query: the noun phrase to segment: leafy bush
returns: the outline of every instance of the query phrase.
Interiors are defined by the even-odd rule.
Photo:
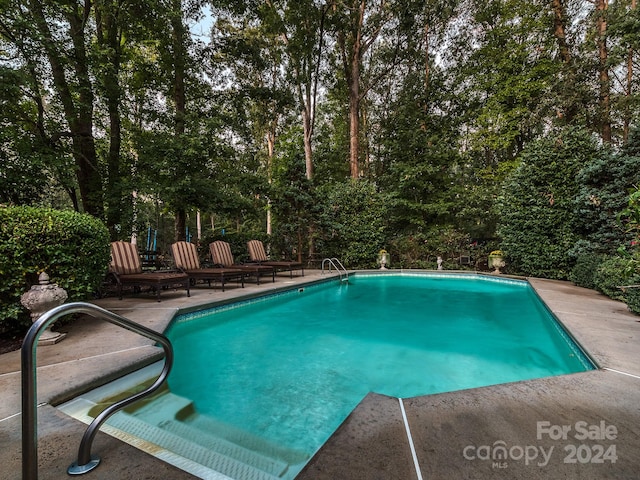
[[[30,317],[20,302],[21,295],[38,283],[38,274],[45,270],[52,280],[67,291],[69,301],[83,300],[97,292],[105,276],[110,258],[110,246],[108,230],[102,222],[91,216],[74,212],[32,207],[2,207],[0,211],[0,275],[0,332],[30,325]]]
[[[613,254],[620,245],[628,245],[635,237],[633,230],[628,228],[626,222],[621,223],[618,218],[625,209],[630,200],[628,192],[633,189],[633,185],[640,185],[640,157],[623,153],[615,155],[602,153],[596,156],[579,172],[577,180],[580,187],[575,202],[576,213],[580,220],[576,225],[576,229],[580,236],[589,242],[595,253]]]
[[[640,245],[640,187],[636,186],[629,190],[628,203],[625,209],[620,213],[618,217],[625,231],[632,236],[631,246],[628,250],[626,244],[617,250],[620,254],[629,260],[628,270],[630,274],[628,284],[636,285],[640,284],[640,250],[637,249]],[[629,288],[624,293],[624,297],[630,310],[636,314],[640,314],[640,288]],[[629,143],[625,147],[625,152],[638,154],[640,151],[640,131],[636,130]]]
[[[391,261],[391,265],[396,267],[405,268],[434,269],[437,265],[435,256],[430,252],[424,234],[417,234],[415,235],[401,235],[394,238],[389,242],[389,252],[392,256]]]
[[[499,201],[499,223],[498,234],[502,239],[501,246],[507,257],[507,263],[513,273],[549,278],[567,279],[575,260],[568,253],[579,238],[575,226],[579,221],[574,207],[579,188],[575,178],[581,167],[599,155],[598,148],[592,138],[585,132],[570,128],[550,135],[535,142],[524,150],[521,163],[504,185],[504,192]]]
[[[301,259],[308,246],[308,234],[313,222],[317,204],[311,182],[305,177],[305,160],[303,155],[299,152],[287,157],[281,158],[274,170],[272,187],[270,192],[273,227],[274,227],[271,245],[274,260],[278,258]]]
[[[375,268],[378,252],[382,249],[386,249],[387,217],[389,201],[387,196],[376,191],[375,185],[365,180],[357,180],[323,187],[319,196],[323,199],[322,210],[320,217],[319,237],[317,241],[317,251],[324,257],[338,257],[347,268]]]
[[[627,289],[624,295],[625,300],[630,311],[636,314],[640,314],[640,288],[630,288],[632,289]]]
[[[629,284],[630,280],[634,277],[633,270],[634,263],[632,259],[618,256],[607,257],[595,272],[594,277],[595,288],[611,298],[616,300],[625,301],[624,293],[618,287]]]
[[[578,257],[574,266],[570,273],[569,278],[572,282],[579,286],[591,289],[596,289],[595,276],[597,270],[601,265],[605,257],[603,255],[591,254],[583,254]]]
[[[470,251],[470,240],[469,235],[450,226],[436,226],[423,233],[419,233],[412,235],[399,235],[389,241],[389,249],[395,260],[394,265],[403,268],[414,268],[433,269],[437,268],[437,257],[442,257],[444,269],[451,269],[472,268],[460,265],[460,256]]]

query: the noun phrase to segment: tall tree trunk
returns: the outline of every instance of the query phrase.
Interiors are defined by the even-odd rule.
[[[306,79],[304,86],[298,81],[298,93],[300,102],[302,106],[303,140],[305,159],[305,175],[308,180],[313,180],[314,174],[313,141],[316,113],[317,96],[324,37],[325,32],[324,28],[326,16],[331,5],[329,1],[322,9],[317,35],[318,40],[317,55],[314,62],[313,50],[308,52],[307,61],[295,61],[296,77],[300,79]],[[315,228],[312,223],[308,228],[308,248],[309,258],[313,258],[315,254]],[[302,255],[302,248],[299,244],[299,259]]]
[[[303,136],[305,159],[305,172],[307,180],[313,180],[314,171],[312,141],[315,112],[315,101],[316,103],[315,89],[317,85],[317,74],[314,83],[314,92],[313,99],[311,98],[310,85],[306,84],[305,101],[302,112],[303,128]],[[312,224],[308,228],[308,246],[309,256],[313,257],[315,254],[314,227]],[[299,248],[299,256],[302,256],[301,245]]]
[[[429,51],[429,24],[430,23],[426,22],[424,28],[425,59],[425,79],[424,83],[425,89],[425,97],[428,96],[429,87],[430,81],[430,74]],[[426,109],[426,102],[425,107]]]
[[[109,148],[107,156],[107,166],[108,170],[106,200],[106,223],[111,235],[112,240],[116,240],[119,234],[116,227],[122,223],[124,191],[121,179],[120,159],[121,141],[121,120],[119,108],[121,97],[120,91],[119,76],[121,60],[121,36],[117,14],[120,6],[101,1],[95,3],[96,29],[98,42],[101,47],[101,51],[106,52],[103,59],[102,86],[109,117]]]
[[[597,36],[599,69],[599,96],[601,123],[601,136],[604,143],[611,143],[612,139],[610,112],[610,92],[609,69],[607,62],[608,58],[607,39],[607,18],[608,0],[597,0],[596,9]]]
[[[185,28],[182,16],[182,7],[181,0],[172,0],[171,24],[173,51],[174,74],[173,91],[173,97],[175,110],[174,129],[174,133],[177,138],[185,134],[186,99],[185,92],[185,61],[186,57],[185,38]],[[175,237],[176,241],[186,241],[186,211],[184,207],[177,207],[175,213]]]
[[[266,134],[267,150],[267,180],[270,185],[272,182],[272,172],[273,160],[275,152],[275,144],[276,134],[277,120],[273,120],[269,129]],[[272,219],[271,200],[269,199],[267,204],[266,231],[267,235],[272,235]]]
[[[554,16],[554,25],[553,32],[558,44],[559,53],[565,75],[564,81],[558,82],[559,87],[563,90],[559,95],[562,105],[558,109],[557,114],[558,118],[562,118],[565,123],[570,124],[577,114],[577,108],[576,103],[573,98],[574,96],[570,91],[575,85],[575,78],[573,64],[573,60],[569,44],[567,40],[566,31],[567,26],[566,9],[564,0],[552,0],[551,4]],[[567,93],[567,86],[569,90]]]
[[[338,33],[337,40],[341,52],[343,67],[348,88],[349,152],[350,177],[357,180],[361,175],[359,162],[360,154],[360,138],[361,134],[360,117],[360,110],[362,98],[366,93],[368,87],[361,87],[362,80],[361,75],[362,60],[364,55],[379,36],[386,19],[384,11],[388,6],[385,1],[378,5],[380,17],[372,14],[367,18],[376,18],[377,24],[365,27],[365,16],[367,5],[367,0],[352,0],[346,8],[348,11],[346,25]],[[332,5],[333,11],[337,12],[337,2],[333,1]],[[365,30],[371,31],[365,39]]]
[[[307,180],[312,180],[314,172],[313,167],[313,156],[312,139],[313,131],[311,118],[311,114],[309,110],[308,104],[302,109],[303,133],[303,140],[305,159],[305,173]]]
[[[185,60],[186,56],[185,41],[185,29],[182,18],[182,13],[180,0],[174,0],[175,10],[172,16],[172,33],[174,52],[174,75],[173,96],[175,107],[175,134],[179,136],[185,134],[186,97],[185,94]]]
[[[313,65],[312,52],[309,56],[308,69],[304,77],[308,79],[305,86],[305,91],[302,115],[303,119],[304,139],[305,165],[306,179],[313,180],[314,170],[312,140],[314,131],[315,121],[315,113],[317,98],[317,92],[320,74],[319,74],[322,55],[324,35],[324,24],[328,6],[322,9],[318,35],[318,52],[314,68]],[[302,96],[300,88],[300,96]]]
[[[360,79],[359,64],[359,58],[354,51],[351,61],[350,76],[348,79],[349,83],[349,130],[350,134],[349,151],[350,175],[352,179],[358,179],[360,175],[359,160],[359,149],[360,121],[359,117],[360,111],[360,98],[359,83]]]
[[[69,25],[69,33],[73,46],[72,53],[63,59],[44,15],[43,6],[39,0],[29,0],[30,10],[41,38],[42,44],[51,68],[54,87],[62,102],[65,117],[72,140],[72,152],[77,168],[76,174],[84,211],[98,218],[103,218],[104,214],[102,179],[97,163],[97,157],[93,133],[93,92],[85,43],[85,26],[89,13],[90,3],[85,4],[84,10],[69,8],[64,12]],[[66,70],[69,66],[74,70],[75,78],[73,82],[68,81]],[[75,83],[75,90],[70,86]]]
[[[360,175],[359,157],[360,139],[360,120],[359,116],[360,112],[360,69],[362,57],[364,16],[365,16],[366,0],[361,0],[359,5],[357,18],[352,40],[353,42],[350,54],[349,76],[347,77],[349,84],[349,114],[350,136],[350,173],[352,179],[357,179]]]
[[[631,45],[628,50],[627,59],[626,84],[625,91],[626,102],[623,115],[623,142],[627,142],[629,134],[632,112],[631,113],[630,103],[633,91],[633,64],[634,50]],[[631,11],[635,10],[637,5],[636,0],[631,0]]]
[[[554,35],[558,43],[560,58],[565,65],[569,65],[571,61],[571,54],[566,35],[566,9],[563,0],[552,0],[552,7],[554,15]]]

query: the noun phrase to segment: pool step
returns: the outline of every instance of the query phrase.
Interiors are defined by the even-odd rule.
[[[110,417],[101,428],[106,432],[204,479],[227,480],[275,480],[292,479],[308,460],[309,455],[277,445],[241,429],[196,412],[192,402],[186,398],[166,391],[155,397],[153,402],[138,402]],[[79,397],[63,406],[64,412],[88,424],[94,419],[88,412],[95,414],[103,409],[99,407],[109,403],[97,403],[92,399]]]
[[[188,439],[198,432],[202,432],[204,441],[217,441],[237,448],[239,452],[249,451],[273,461],[277,461],[284,466],[288,465],[303,464],[309,459],[309,455],[304,452],[286,448],[264,439],[239,428],[220,421],[212,417],[197,413],[190,399],[176,394],[169,391],[165,391],[154,399],[153,403],[146,403],[132,409],[127,412],[133,415],[155,425],[184,434]],[[168,418],[176,422],[166,422]],[[187,433],[187,428],[191,429]]]
[[[185,419],[185,422],[203,432],[211,433],[232,443],[262,454],[268,457],[280,459],[290,465],[302,463],[306,463],[311,455],[301,451],[287,448],[268,441],[239,428],[233,426],[220,421],[210,416],[199,414],[195,414],[190,417]]]
[[[288,471],[289,465],[278,453],[282,453],[277,447],[259,438],[237,429],[237,434],[231,437],[220,434],[229,431],[221,422],[207,421],[207,417],[197,414],[191,400],[171,392],[167,390],[155,397],[153,403],[143,403],[129,410],[129,414],[150,424],[172,433],[218,453],[279,477]]]
[[[157,426],[153,425],[126,413],[118,412],[108,420],[107,424],[140,439],[158,446],[174,454],[190,460],[229,477],[235,480],[276,480],[281,478],[280,474],[274,474],[260,469],[202,445],[199,443],[201,435],[196,430],[190,431],[191,435],[187,438]]]
[[[230,442],[223,439],[213,433],[209,433],[191,425],[178,421],[170,420],[163,422],[159,425],[162,429],[191,440],[204,447],[215,451],[219,453],[274,475],[280,477],[286,473],[288,469],[288,464],[284,462]]]
[[[190,415],[195,411],[192,400],[173,393],[167,390],[154,397],[152,402],[137,402],[124,411],[136,417],[142,418],[149,423],[157,424],[169,418],[181,419]]]

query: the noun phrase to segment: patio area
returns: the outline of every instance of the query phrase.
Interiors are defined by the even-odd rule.
[[[528,279],[539,295],[601,368],[595,371],[401,400],[374,394],[368,395],[304,469],[297,479],[415,479],[426,478],[520,479],[595,478],[636,479],[640,465],[640,318],[628,312],[626,305],[567,282]],[[39,479],[64,479],[68,465],[74,460],[85,425],[61,413],[53,406],[157,360],[162,354],[150,341],[111,324],[87,318],[59,328],[68,335],[60,344],[38,348],[38,433]],[[246,283],[244,289],[229,283],[225,292],[202,286],[192,288],[190,298],[182,291],[164,291],[158,304],[153,295],[101,299],[94,303],[157,331],[163,331],[178,310],[252,294],[260,294],[325,278],[318,270],[308,270],[303,277],[277,276],[276,282]],[[20,351],[0,355],[0,459],[6,480],[21,479]],[[161,479],[186,479],[195,477],[99,431],[92,451],[102,457],[102,465],[84,477],[104,480],[128,478]]]

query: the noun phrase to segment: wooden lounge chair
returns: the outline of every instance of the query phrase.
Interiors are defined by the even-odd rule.
[[[113,276],[117,284],[119,299],[122,299],[122,291],[124,286],[131,286],[135,288],[146,286],[150,287],[156,291],[157,301],[160,301],[160,293],[162,288],[171,286],[180,285],[185,287],[187,291],[187,296],[190,296],[189,283],[189,278],[187,274],[176,272],[156,272],[143,273],[139,254],[136,245],[127,242],[119,241],[111,243],[111,261],[109,271],[109,275]]]
[[[256,282],[259,286],[261,275],[272,275],[272,281],[275,282],[275,269],[273,266],[256,264],[235,264],[233,256],[229,243],[219,240],[211,243],[209,247],[213,263],[226,268],[235,268],[240,269],[246,272],[248,276],[252,275],[256,277]]]
[[[263,243],[259,240],[250,240],[247,244],[248,249],[251,261],[252,262],[262,265],[272,266],[278,271],[290,271],[290,277],[293,277],[293,270],[301,270],[303,277],[304,275],[304,268],[302,263],[300,262],[290,260],[274,261],[269,260],[266,254]]]
[[[226,280],[235,279],[239,279],[243,288],[244,286],[244,278],[246,274],[243,270],[235,268],[201,268],[200,262],[198,256],[196,246],[190,242],[181,241],[172,244],[171,248],[174,261],[177,268],[188,275],[194,282],[200,280],[207,281],[210,286],[212,281],[219,281],[224,292]]]

